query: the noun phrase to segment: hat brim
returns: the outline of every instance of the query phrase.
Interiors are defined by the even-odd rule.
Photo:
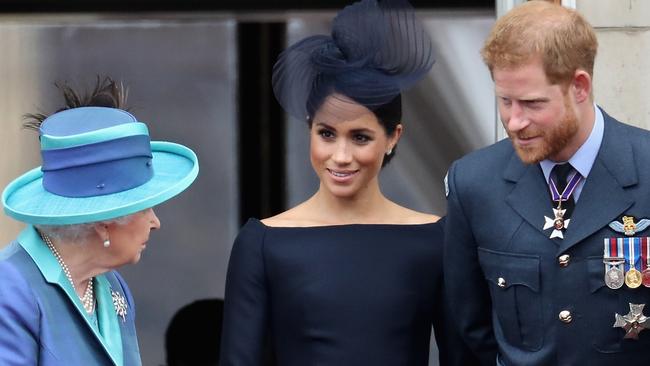
[[[153,141],[151,145],[153,157],[152,162],[155,175],[145,184],[129,190],[102,196],[75,198],[59,196],[44,190],[42,183],[43,174],[40,167],[33,169],[14,180],[6,187],[2,195],[2,202],[6,214],[17,220],[31,224],[50,225],[64,225],[85,223],[108,220],[131,214],[157,205],[181,193],[196,179],[199,170],[198,161],[195,153],[185,146],[169,142]]]

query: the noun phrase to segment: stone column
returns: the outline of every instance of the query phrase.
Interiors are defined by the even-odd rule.
[[[594,92],[596,102],[605,109],[607,113],[620,120],[650,130],[650,88],[646,86],[650,84],[650,1],[644,0],[576,0],[576,8],[596,29],[599,45],[594,74]]]
[[[3,55],[0,59],[0,78],[3,86],[0,90],[0,188],[1,191],[9,182],[28,170],[40,164],[38,141],[38,132],[21,129],[22,115],[29,112],[33,113],[38,112],[41,105],[41,94],[37,88],[42,54],[38,35],[28,28],[10,19],[2,18],[0,22],[0,41]],[[0,212],[0,248],[4,247],[9,241],[14,239],[24,225]]]

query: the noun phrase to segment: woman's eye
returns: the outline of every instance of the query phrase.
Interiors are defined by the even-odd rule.
[[[356,134],[358,135],[354,135],[354,138],[355,142],[360,143],[366,143],[370,141],[371,139],[369,136],[361,134]]]
[[[330,139],[334,137],[334,133],[331,131],[324,129],[318,131],[318,135],[326,139]]]

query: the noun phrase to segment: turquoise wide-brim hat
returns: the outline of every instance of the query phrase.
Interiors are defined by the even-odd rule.
[[[86,223],[109,220],[134,213],[162,203],[184,191],[197,177],[199,169],[197,156],[191,149],[176,143],[157,141],[150,141],[147,127],[128,112],[119,109],[100,107],[81,107],[58,112],[47,118],[40,126],[41,153],[43,160],[43,165],[24,174],[10,183],[2,193],[2,203],[6,214],[22,222],[44,225],[64,225]]]

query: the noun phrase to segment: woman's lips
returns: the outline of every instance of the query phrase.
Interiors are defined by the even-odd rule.
[[[345,183],[351,180],[359,171],[360,170],[341,170],[327,169],[327,170],[334,181],[342,183]]]

